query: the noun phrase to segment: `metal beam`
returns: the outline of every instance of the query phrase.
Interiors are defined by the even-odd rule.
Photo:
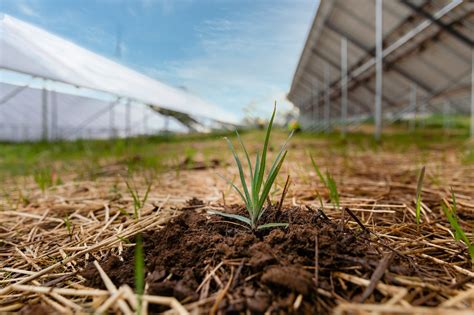
[[[411,30],[403,35],[382,51],[382,58],[385,58],[396,50],[404,45],[431,25],[432,21],[427,20],[417,25]],[[352,90],[365,81],[365,78],[355,80],[356,77],[360,76],[365,72],[374,67],[375,63],[375,56],[354,69],[352,67],[349,71],[349,81],[351,84],[348,90]],[[434,17],[438,19],[444,16],[462,3],[462,0],[453,0],[436,12]],[[432,93],[431,89],[421,82],[412,78],[410,81],[415,82],[420,87],[424,88],[428,93]],[[336,90],[339,81],[337,80],[330,84],[330,94],[334,92],[338,94]],[[400,58],[399,56],[394,60],[392,60],[385,65],[388,67],[393,67]],[[373,75],[369,73],[369,77]],[[313,53],[316,50],[312,49]],[[358,66],[360,63],[356,63]]]
[[[294,104],[299,108],[303,107],[312,97],[311,92],[306,93],[307,97],[303,99],[302,97],[297,100],[293,100]],[[372,109],[368,107],[366,103],[360,101],[352,96],[351,103],[352,105],[356,105],[358,107],[372,112]],[[311,84],[309,78],[302,77],[299,82],[304,89],[311,91]],[[315,78],[320,82],[324,82],[324,77],[322,78],[315,72],[312,69],[308,68],[306,70],[309,75]],[[319,99],[319,103],[316,105],[324,104],[325,100],[325,93],[320,88]],[[324,114],[319,116],[321,121],[324,117]],[[340,113],[340,108],[336,107],[336,108]]]
[[[384,64],[385,68],[398,70],[398,73],[427,92],[428,94],[435,95],[438,93],[428,86],[417,80],[400,68],[396,69],[399,61],[421,46],[426,42],[431,41],[438,37],[442,33],[442,29],[433,35],[429,36],[421,41],[419,44],[411,48],[402,54],[397,56]],[[459,5],[463,1],[455,0],[450,3],[437,12],[437,17],[440,17]],[[353,89],[364,82],[364,79],[357,80],[353,79],[351,84],[349,90]],[[426,27],[427,23],[431,23],[430,21],[426,21],[417,26],[418,29],[420,26]],[[327,23],[326,25],[335,32],[339,31],[335,27],[331,28],[331,24]],[[365,58],[362,58],[356,65],[360,63]],[[351,43],[357,44],[357,40]],[[365,46],[361,44],[361,50]],[[372,50],[368,50],[367,48],[369,55]],[[348,35],[341,32],[342,35]],[[350,41],[350,37],[346,36]],[[456,21],[451,22],[456,24]],[[336,85],[337,81],[333,83]],[[368,77],[369,79],[373,74]],[[386,102],[385,98],[382,99]],[[385,48],[384,52],[387,50]],[[353,70],[351,68],[349,71]]]
[[[432,24],[432,21],[427,20],[417,25],[410,31],[406,33],[395,41],[382,51],[382,58],[385,58],[404,45],[420,33],[422,32]],[[360,76],[367,71],[373,68],[375,64],[375,58],[370,58],[370,59],[355,69],[349,72],[349,79],[352,80],[357,77]],[[436,12],[434,17],[438,19],[445,15],[458,6],[462,3],[462,0],[454,0]]]
[[[315,50],[312,52],[326,63],[330,65],[335,69],[339,69],[339,65],[336,64],[336,63],[326,56]],[[372,111],[372,108],[365,103],[360,101],[361,100],[356,100],[356,102],[358,106],[367,110],[370,112]],[[366,85],[363,85],[364,88],[373,94],[374,93],[373,89],[372,89]],[[387,102],[392,103],[392,101],[388,99],[386,99]],[[330,88],[334,85],[330,84]],[[338,82],[336,82],[332,84],[336,84]]]
[[[342,31],[335,26],[330,23],[327,23],[326,26],[334,32],[341,36],[345,37],[353,44],[360,49],[367,53],[369,56],[374,57],[375,55],[375,48],[369,48],[367,47],[357,39]],[[427,85],[420,81],[416,79],[406,71],[402,69],[402,68],[395,64],[390,64],[390,68],[397,72],[401,76],[420,87],[426,91],[431,93],[431,88]],[[350,69],[349,72],[353,71],[359,63],[355,63],[355,66]]]
[[[443,22],[438,18],[436,18],[428,12],[421,7],[419,7],[407,0],[399,0],[399,2],[406,6],[416,13],[421,15],[431,21],[464,44],[466,44],[470,47],[474,47],[474,41],[469,38],[463,34],[459,32],[450,25]]]

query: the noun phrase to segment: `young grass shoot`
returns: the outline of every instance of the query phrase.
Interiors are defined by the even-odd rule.
[[[459,223],[457,216],[457,206],[455,196],[453,191],[451,191],[452,199],[452,208],[448,207],[445,203],[441,203],[441,206],[451,226],[454,231],[454,236],[455,240],[459,241],[463,241],[467,247],[471,260],[472,269],[474,270],[474,239],[470,240],[467,236],[465,232]],[[473,230],[473,236],[474,234],[474,228]]]
[[[326,174],[326,178],[323,176],[321,172],[312,155],[310,153],[310,158],[314,169],[318,176],[321,181],[328,190],[329,192],[329,196],[332,203],[333,203],[338,210],[340,206],[340,199],[336,183],[334,179],[331,174],[327,171]],[[319,194],[318,192],[318,198],[320,198],[321,198]],[[322,206],[322,200],[320,199],[321,204]]]
[[[264,207],[272,187],[282,166],[287,154],[286,148],[292,132],[278,153],[265,179],[267,156],[270,136],[276,111],[276,106],[275,106],[267,128],[262,153],[257,152],[255,164],[252,164],[249,154],[238,132],[236,131],[237,138],[244,153],[248,166],[248,170],[250,177],[250,182],[248,186],[243,165],[233,145],[229,139],[225,138],[234,157],[239,173],[242,189],[239,189],[233,182],[228,182],[237,192],[244,202],[249,217],[217,211],[211,211],[210,213],[237,220],[246,224],[253,230],[259,230],[267,228],[282,227],[287,227],[288,223],[269,223],[260,225],[259,222],[267,207]]]

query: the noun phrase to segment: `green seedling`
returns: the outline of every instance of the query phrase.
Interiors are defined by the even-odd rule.
[[[148,183],[147,188],[143,197],[144,198],[140,198],[137,188],[133,184],[128,181],[126,181],[126,185],[129,192],[132,197],[133,201],[134,211],[134,218],[137,219],[140,217],[140,212],[144,205],[148,197],[151,187],[151,183],[152,182]]]
[[[65,216],[64,221],[64,223],[66,227],[66,229],[69,235],[73,234],[72,233],[72,224],[70,220],[69,216]]]
[[[50,169],[40,169],[35,172],[33,178],[34,176],[34,180],[42,192],[44,193],[46,189],[52,186],[53,186],[53,180],[52,173]]]
[[[421,195],[423,182],[425,171],[425,166],[423,166],[419,174],[417,186],[416,197],[416,222],[418,226],[420,224],[421,216]]]
[[[124,243],[127,244],[131,244],[130,240],[124,237],[120,236],[116,236],[117,238],[118,239]]]
[[[314,169],[318,176],[320,180],[328,190],[329,192],[331,202],[338,208],[340,207],[340,199],[336,183],[334,179],[331,174],[327,171],[326,172],[326,178],[323,176],[312,155],[310,153],[310,158]],[[319,192],[318,195],[320,199],[321,197],[319,196]]]
[[[244,202],[248,213],[248,217],[240,215],[226,213],[218,211],[211,211],[210,213],[237,220],[242,222],[249,226],[252,230],[259,230],[267,228],[282,227],[287,227],[288,223],[270,223],[259,225],[260,219],[267,208],[264,207],[272,187],[281,168],[287,154],[286,148],[292,132],[278,153],[268,173],[266,179],[264,179],[266,169],[268,145],[271,132],[276,111],[276,106],[275,106],[267,129],[263,149],[261,154],[257,153],[255,164],[252,165],[248,152],[238,132],[236,131],[237,137],[245,155],[248,166],[250,178],[250,185],[248,186],[245,177],[244,169],[242,163],[229,139],[225,138],[233,155],[238,168],[242,189],[239,189],[233,182],[228,182],[237,192]]]
[[[144,294],[145,274],[145,268],[143,246],[143,242],[141,234],[137,234],[136,239],[134,253],[134,271],[135,289],[137,294],[138,314],[142,313],[141,312],[142,298],[140,297]],[[143,198],[140,198],[137,188],[133,184],[128,181],[126,181],[127,188],[132,197],[133,201],[134,211],[134,216],[135,220],[139,220],[141,210],[145,204],[151,189],[151,180],[148,184]]]
[[[460,225],[457,216],[457,208],[455,196],[452,190],[452,202],[453,204],[451,209],[446,205],[442,202],[441,206],[451,226],[454,231],[454,236],[455,240],[464,242],[468,249],[469,255],[470,255],[472,268],[474,269],[474,239],[470,240]],[[474,230],[473,233],[474,236]]]

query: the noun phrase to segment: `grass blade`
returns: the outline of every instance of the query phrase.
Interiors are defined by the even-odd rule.
[[[254,177],[252,179],[251,189],[252,189],[253,205],[254,210],[257,206],[259,198],[259,190],[257,190],[256,184],[258,180],[258,174],[257,170],[259,169],[260,165],[260,154],[257,150],[257,152]]]
[[[458,240],[463,240],[467,246],[470,246],[470,242],[463,230],[459,224],[459,223],[456,216],[451,212],[445,204],[442,204],[442,208],[452,228],[454,229],[455,233],[455,239]]]
[[[253,171],[252,166],[248,152],[240,136],[240,135],[236,129],[236,134],[242,148],[245,154],[247,161],[251,178],[253,178]]]
[[[249,194],[242,165],[240,160],[231,142],[228,138],[225,138],[233,154],[235,160],[238,167],[240,179],[242,184],[245,195],[246,204],[251,204],[251,198]]]
[[[336,204],[337,208],[341,207],[340,206],[340,201],[336,183],[334,179],[328,171],[326,175],[327,177],[327,185],[330,192],[330,198],[332,202]]]
[[[272,129],[273,121],[275,116],[276,110],[276,106],[275,104],[274,108],[269,124],[267,128],[262,155],[260,163],[260,167],[258,171],[258,175],[256,185],[256,190],[259,191],[262,185],[264,175],[265,171],[266,157],[270,135]]]
[[[287,223],[266,223],[268,224],[259,225],[257,228],[257,230],[260,230],[270,228],[282,227],[286,228],[290,225]]]
[[[313,156],[310,153],[310,157],[313,167],[315,170],[317,174],[324,186],[326,186],[328,189],[328,184],[324,178],[324,177],[320,171],[320,170],[315,161],[314,160]]]
[[[286,151],[287,143],[288,145],[289,141],[293,135],[294,133],[294,131],[292,131],[285,142],[283,146],[281,147],[279,152],[274,161],[269,173],[272,173],[277,164],[277,162],[285,151]]]
[[[264,188],[260,197],[258,205],[257,204],[258,210],[262,208],[264,203],[277,176],[285,159],[287,152],[286,150],[285,152],[278,163],[276,168],[275,169],[274,168],[272,173],[270,173],[266,182]],[[260,218],[264,211],[260,211],[262,212],[258,215],[257,220]]]
[[[472,268],[474,269],[474,246],[469,239],[460,225],[457,218],[456,213],[455,211],[451,211],[443,202],[441,206],[451,226],[455,233],[454,232],[454,237],[456,241],[462,240],[465,244],[467,246],[471,261]],[[452,193],[453,199],[453,203],[455,206],[455,200],[454,193]]]
[[[213,210],[209,210],[208,213],[211,214],[215,214],[221,216],[238,220],[245,223],[250,226],[252,225],[250,219],[246,217],[239,215],[235,214],[231,214],[219,211]]]
[[[136,242],[134,252],[134,269],[135,291],[137,294],[137,300],[139,307],[136,309],[141,310],[142,299],[141,298],[144,292],[145,280],[145,265],[144,261],[143,242],[142,237],[139,233],[136,238]]]
[[[241,198],[244,202],[246,206],[247,208],[248,206],[248,202],[241,190],[231,181],[227,179],[223,176],[219,174],[216,174],[223,179],[239,194]]]

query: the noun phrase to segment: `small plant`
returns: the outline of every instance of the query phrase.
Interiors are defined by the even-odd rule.
[[[143,197],[144,198],[140,198],[138,191],[134,185],[128,181],[126,181],[126,185],[133,200],[134,212],[134,218],[137,219],[140,217],[140,211],[143,207],[148,197],[151,187],[151,183],[152,182],[148,183],[147,188]]]
[[[421,197],[422,187],[425,171],[425,167],[424,165],[420,171],[418,179],[416,195],[416,222],[418,226],[420,224],[421,214]]]
[[[323,176],[312,155],[310,153],[310,157],[313,167],[321,181],[328,190],[330,195],[330,199],[333,204],[338,208],[340,207],[340,199],[336,183],[334,179],[331,174],[327,171],[326,172],[326,178]],[[319,194],[318,193],[318,198],[321,198]],[[321,204],[322,204],[322,200],[320,199]]]
[[[34,174],[34,180],[43,193],[44,193],[46,189],[52,186],[53,186],[53,178],[51,170],[47,168],[43,169],[41,169],[36,171]]]
[[[63,220],[67,231],[69,235],[72,235],[72,224],[68,215],[67,214]]]
[[[474,239],[470,240],[469,239],[464,231],[461,227],[458,220],[457,215],[457,206],[454,191],[451,190],[452,198],[452,211],[448,206],[443,203],[442,202],[441,206],[451,226],[454,231],[454,238],[458,241],[462,240],[466,244],[471,260],[471,265],[474,270]],[[473,231],[473,238],[474,236],[474,229]]]
[[[141,314],[142,296],[144,294],[145,276],[145,266],[144,259],[143,242],[142,235],[138,234],[135,239],[134,260],[134,270],[135,290],[137,294],[138,314]],[[138,191],[134,184],[126,180],[126,185],[133,200],[134,212],[134,219],[138,220],[140,217],[141,210],[145,204],[151,189],[151,181],[148,182],[146,190],[143,198],[140,198]]]
[[[276,111],[276,106],[275,106],[267,129],[263,149],[261,155],[257,152],[256,160],[254,165],[252,165],[248,152],[237,130],[236,135],[245,154],[249,170],[250,178],[250,186],[248,186],[246,181],[242,163],[229,139],[225,138],[233,155],[238,168],[241,183],[243,191],[237,187],[233,182],[228,182],[237,192],[244,202],[248,213],[248,217],[240,215],[226,213],[218,211],[212,211],[209,213],[221,215],[221,216],[238,220],[248,225],[253,230],[257,230],[276,227],[287,227],[288,223],[269,223],[260,225],[258,224],[262,216],[266,209],[264,205],[268,198],[271,189],[281,168],[287,154],[286,147],[292,135],[292,132],[281,148],[275,159],[265,180],[264,179],[266,168],[268,145],[271,132]]]

